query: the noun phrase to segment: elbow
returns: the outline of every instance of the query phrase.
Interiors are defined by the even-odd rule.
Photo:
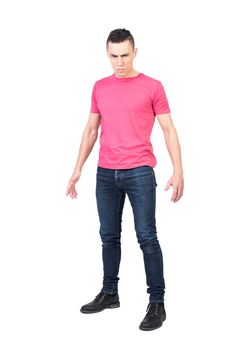
[[[170,126],[170,127],[163,129],[165,139],[167,140],[172,139],[176,137],[177,137],[177,133],[175,128],[174,126]]]
[[[88,137],[94,141],[96,141],[96,140],[98,136],[98,130],[93,130],[91,131],[90,131],[88,135],[90,136]]]
[[[94,128],[91,128],[89,127],[85,129],[84,134],[88,136],[89,137],[93,138],[97,138],[98,134],[98,129]]]
[[[168,126],[165,126],[163,129],[164,134],[167,135],[174,133],[176,131],[174,126],[172,125]]]
[[[97,138],[98,134],[98,130],[94,129],[96,130],[91,130],[90,132],[90,136],[94,138]]]

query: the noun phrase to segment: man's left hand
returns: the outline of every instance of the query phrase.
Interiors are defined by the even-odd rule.
[[[166,191],[171,187],[169,186],[173,186],[173,193],[171,199],[171,201],[176,202],[182,197],[184,188],[184,182],[183,173],[179,172],[174,172],[172,176],[167,183],[167,184],[164,190]]]

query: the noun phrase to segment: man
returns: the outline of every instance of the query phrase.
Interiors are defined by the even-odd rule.
[[[140,330],[152,330],[160,327],[166,318],[164,303],[165,284],[163,273],[163,260],[161,248],[157,236],[155,217],[156,189],[157,184],[154,169],[157,163],[150,140],[151,131],[156,117],[164,133],[166,143],[173,165],[174,171],[164,190],[173,187],[172,201],[176,202],[182,197],[184,182],[180,146],[175,128],[172,122],[168,101],[162,83],[157,80],[135,70],[133,66],[133,61],[137,52],[133,37],[127,29],[117,29],[110,32],[106,42],[107,55],[110,60],[114,73],[95,82],[92,92],[90,116],[83,134],[76,165],[68,185],[66,194],[74,198],[78,197],[75,186],[81,175],[81,170],[97,139],[99,126],[101,125],[100,146],[96,178],[96,196],[100,225],[99,231],[102,242],[103,278],[103,285],[98,295],[89,303],[81,307],[81,313],[89,313],[100,312],[107,308],[116,308],[120,306],[118,291],[118,275],[121,256],[121,230],[122,213],[126,194],[128,195],[134,216],[135,229],[138,242],[143,253],[146,281],[148,286],[149,300],[145,316],[139,326]]]

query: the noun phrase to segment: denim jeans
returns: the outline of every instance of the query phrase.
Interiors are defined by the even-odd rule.
[[[151,166],[146,165],[128,169],[110,169],[97,166],[96,181],[96,194],[97,206],[100,224],[99,232],[102,243],[103,277],[103,285],[101,291],[106,293],[113,294],[118,292],[119,268],[121,257],[121,230],[122,215],[126,194],[127,193],[133,212],[134,220],[134,224],[137,240],[143,253],[144,264],[146,276],[147,291],[150,302],[164,302],[165,284],[163,274],[163,258],[161,248],[157,236],[155,215],[156,197],[156,178],[154,170]]]

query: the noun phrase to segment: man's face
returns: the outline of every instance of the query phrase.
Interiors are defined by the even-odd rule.
[[[129,40],[125,40],[124,42],[116,43],[109,42],[108,45],[107,54],[110,60],[113,69],[116,75],[116,76],[123,77],[128,75],[133,69],[133,61],[135,57],[137,52],[137,51],[136,47],[133,51],[133,48]]]

